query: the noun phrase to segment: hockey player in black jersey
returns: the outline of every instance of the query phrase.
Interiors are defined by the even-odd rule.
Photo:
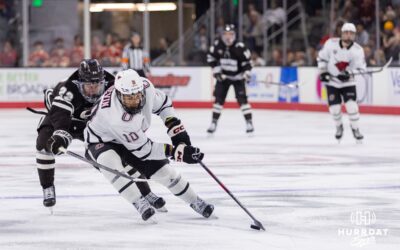
[[[114,76],[103,69],[96,59],[85,59],[80,64],[79,68],[67,79],[58,83],[53,89],[47,89],[45,92],[45,103],[48,113],[40,121],[37,129],[38,133],[36,144],[36,160],[40,183],[43,189],[44,200],[43,201],[44,206],[51,207],[55,205],[56,201],[56,197],[54,184],[55,162],[55,155],[61,154],[58,150],[60,147],[67,148],[73,139],[78,139],[83,141],[83,131],[90,115],[90,111],[96,101],[99,99],[106,89],[114,84]],[[152,204],[157,208],[163,207],[165,202],[161,197],[157,197],[151,192],[147,183],[143,182],[137,185],[142,194],[152,200]]]
[[[251,107],[247,99],[246,88],[245,84],[249,82],[251,74],[250,73],[252,67],[250,61],[250,50],[246,48],[244,44],[236,41],[236,35],[233,24],[229,24],[224,27],[224,31],[221,38],[215,40],[214,45],[210,47],[207,57],[207,62],[212,68],[216,83],[214,92],[215,100],[213,107],[212,122],[207,131],[209,133],[214,133],[216,129],[218,120],[220,116],[230,86],[233,85],[237,101],[243,113],[246,123],[246,132],[251,134],[254,130],[252,119]]]

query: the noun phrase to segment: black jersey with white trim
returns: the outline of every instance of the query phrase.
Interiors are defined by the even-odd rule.
[[[76,70],[69,78],[58,83],[53,89],[49,89],[45,91],[45,103],[48,113],[41,126],[51,126],[55,130],[63,130],[68,131],[71,126],[72,120],[78,120],[85,122],[94,104],[87,101],[80,92],[78,86],[74,82],[79,80],[78,70]],[[105,72],[106,89],[114,84],[114,76],[106,71]]]
[[[214,45],[210,46],[209,51],[207,55],[207,61],[209,65],[213,68],[213,73],[221,73],[225,75],[229,78],[233,80],[239,80],[243,79],[242,72],[248,71],[252,69],[250,58],[251,54],[249,49],[241,42],[235,41],[232,45],[228,47],[224,43],[221,39],[215,39]]]

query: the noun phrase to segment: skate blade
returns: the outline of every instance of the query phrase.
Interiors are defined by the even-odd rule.
[[[50,214],[51,215],[53,215],[54,214],[53,207],[48,207]]]
[[[356,144],[363,144],[363,140],[362,139],[360,140],[361,139],[356,139]]]
[[[254,135],[254,131],[250,132],[246,132],[247,136],[249,137],[253,137]]]
[[[151,216],[148,220],[144,221],[142,221],[146,224],[152,225],[154,224],[158,224],[158,221],[156,216],[155,215]]]
[[[218,220],[219,218],[219,217],[213,214],[211,214],[210,217],[209,217],[205,219],[212,220]]]
[[[162,213],[167,213],[168,212],[167,208],[163,207],[156,209],[157,212]]]
[[[215,134],[213,133],[215,132],[209,133],[211,132],[207,132],[207,138],[213,138]]]

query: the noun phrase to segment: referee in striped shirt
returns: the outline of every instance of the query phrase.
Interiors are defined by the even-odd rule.
[[[123,51],[121,63],[124,70],[129,68],[135,70],[141,76],[146,78],[149,74],[149,65],[150,61],[148,53],[144,51],[141,45],[141,36],[137,33],[133,33],[131,37],[131,42],[125,46]]]

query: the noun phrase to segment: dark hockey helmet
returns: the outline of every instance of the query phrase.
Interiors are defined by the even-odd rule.
[[[78,71],[79,79],[76,83],[83,97],[88,101],[92,103],[96,102],[99,97],[104,93],[105,89],[105,76],[104,71],[102,67],[96,59],[84,59],[80,64]]]
[[[234,42],[236,40],[236,36],[235,27],[233,24],[226,24],[224,27],[223,33],[222,36],[222,40],[226,46],[231,46]]]
[[[144,85],[142,79],[136,71],[131,69],[121,71],[116,75],[115,80],[114,86],[117,97],[125,111],[132,114],[140,113],[144,106],[146,102],[146,98]]]

